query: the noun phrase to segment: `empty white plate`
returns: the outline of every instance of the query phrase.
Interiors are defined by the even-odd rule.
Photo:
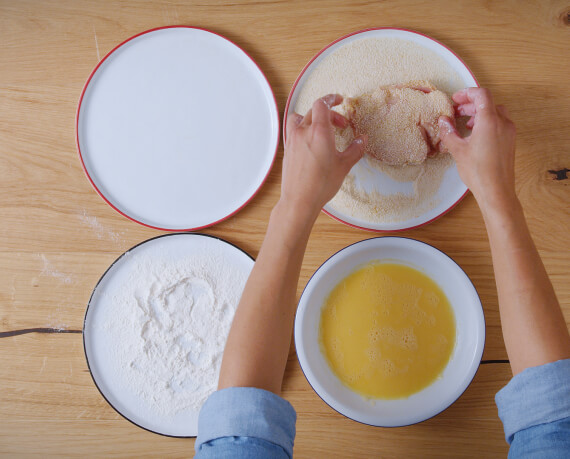
[[[204,398],[217,384],[217,377],[207,371],[213,364],[208,360],[196,363],[196,358],[205,348],[214,347],[217,353],[226,338],[223,334],[206,332],[201,336],[194,337],[192,327],[213,323],[223,316],[227,330],[245,283],[254,263],[253,259],[242,250],[224,240],[198,233],[166,234],[146,241],[125,252],[111,265],[98,282],[89,301],[83,327],[84,349],[88,366],[95,384],[103,396],[118,413],[140,427],[159,434],[180,437],[197,436],[199,409]],[[187,306],[188,313],[168,319],[168,312]],[[163,339],[148,337],[151,328],[166,339],[166,346],[160,344]],[[212,296],[208,296],[204,281],[212,287]],[[192,387],[189,380],[206,381]],[[153,371],[143,369],[152,363]],[[197,366],[191,368],[188,360]],[[176,364],[159,364],[168,361]]]
[[[413,43],[437,55],[447,67],[457,75],[463,87],[479,86],[476,79],[467,66],[456,53],[441,43],[423,34],[409,30],[390,28],[378,28],[355,32],[340,38],[327,46],[314,56],[300,73],[291,90],[285,110],[287,116],[294,111],[304,86],[312,74],[322,62],[341,48],[356,41],[370,38],[381,39],[395,39]],[[433,199],[438,203],[429,210],[419,212],[416,216],[398,221],[370,221],[336,208],[330,202],[324,207],[323,211],[338,221],[357,228],[376,231],[397,231],[409,229],[424,225],[442,216],[454,207],[466,195],[468,190],[459,177],[456,166],[454,164],[446,171],[440,186]],[[410,194],[413,189],[412,183],[397,182],[386,175],[370,167],[365,160],[361,160],[353,167],[352,172],[362,187],[368,191],[374,190],[385,195],[400,193]],[[354,61],[349,64],[345,62],[327,82],[325,92],[337,92],[335,81],[342,81],[359,78],[359,69],[366,62]],[[286,116],[283,129],[285,136],[286,126]],[[379,63],[371,58],[371,62]]]
[[[254,61],[240,48],[225,38],[209,31],[190,27],[178,26],[151,30],[130,38],[110,52],[97,66],[87,81],[79,103],[76,124],[77,146],[86,174],[98,193],[117,211],[138,223],[162,230],[193,230],[212,225],[236,213],[249,201],[262,185],[273,164],[279,139],[278,111],[273,93],[264,75]]]

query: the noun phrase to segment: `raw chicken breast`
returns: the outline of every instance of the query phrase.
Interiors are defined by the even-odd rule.
[[[452,101],[444,92],[438,90],[428,81],[414,81],[406,84],[383,86],[372,92],[357,97],[345,99],[340,109],[350,121],[354,136],[365,134],[369,137],[366,153],[379,160],[391,165],[421,164],[428,156],[434,155],[443,150],[440,141],[438,119],[443,114],[454,120],[454,111]]]

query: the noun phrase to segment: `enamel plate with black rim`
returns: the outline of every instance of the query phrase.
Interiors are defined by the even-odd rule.
[[[455,88],[479,86],[476,79],[465,63],[449,48],[428,36],[408,30],[389,28],[379,28],[356,32],[335,41],[323,49],[309,61],[298,77],[293,86],[288,99],[285,112],[287,115],[294,112],[304,87],[312,75],[326,59],[344,46],[365,39],[394,39],[412,43],[438,56],[449,71],[457,75],[460,87]],[[345,224],[362,229],[376,231],[397,231],[409,229],[424,225],[440,217],[453,208],[466,194],[468,189],[461,180],[454,163],[446,172],[433,200],[437,204],[430,209],[418,212],[413,216],[400,221],[371,221],[360,216],[336,208],[329,202],[323,209],[328,215]],[[394,180],[367,165],[366,161],[361,160],[353,167],[352,171],[361,187],[368,191],[375,191],[383,195],[408,194],[412,193],[413,187],[411,182],[405,183]],[[358,77],[359,68],[366,63],[358,61],[350,63],[346,61],[332,74],[327,73],[327,85],[335,86],[335,80],[346,82]],[[284,122],[284,134],[286,131],[286,116]]]
[[[217,385],[217,375],[225,342],[241,292],[254,263],[253,259],[239,248],[221,239],[197,233],[166,234],[146,241],[125,252],[106,271],[94,289],[86,311],[83,332],[84,346],[87,363],[95,384],[103,396],[118,413],[138,426],[159,434],[178,437],[192,437],[197,435],[199,409],[204,401]]]
[[[131,38],[112,50],[98,65],[88,79],[80,100],[77,115],[77,144],[81,160],[88,178],[105,201],[122,214],[143,225],[165,230],[193,230],[212,225],[229,217],[245,206],[262,185],[273,163],[279,139],[278,111],[273,93],[264,75],[254,61],[240,48],[225,38],[209,31],[189,27],[179,26],[151,30]]]

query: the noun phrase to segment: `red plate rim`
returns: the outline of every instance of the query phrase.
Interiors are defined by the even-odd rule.
[[[311,59],[304,67],[296,79],[292,87],[287,100],[284,112],[283,123],[283,134],[284,145],[286,142],[286,133],[287,117],[292,96],[300,80],[306,71],[310,66],[321,54],[334,45],[352,36],[371,31],[380,30],[394,30],[407,32],[419,35],[433,41],[451,52],[464,66],[470,74],[479,88],[479,83],[471,70],[464,61],[457,53],[447,46],[439,41],[423,33],[404,28],[384,27],[374,27],[356,31],[343,36],[335,40],[323,48],[316,54]],[[395,233],[419,228],[428,224],[448,213],[468,194],[469,190],[468,188],[463,195],[458,200],[445,210],[433,218],[421,224],[405,228],[386,230],[363,227],[353,224],[333,215],[323,208],[322,211],[331,218],[353,228],[379,233]]]
[[[120,214],[132,221],[142,225],[146,227],[163,231],[176,232],[182,232],[195,231],[210,227],[230,218],[236,214],[246,206],[254,198],[265,183],[274,165],[280,141],[279,112],[274,92],[265,74],[254,59],[240,46],[231,40],[222,35],[205,28],[183,25],[171,25],[158,27],[146,30],[130,37],[120,43],[110,50],[97,64],[90,74],[81,92],[76,113],[75,126],[75,137],[76,145],[82,167],[89,181],[99,196],[111,207]],[[241,50],[253,63],[257,68],[265,80],[269,88],[272,95],[275,108],[277,123],[277,137],[275,150],[271,164],[265,176],[256,190],[240,207],[226,216],[214,222],[204,225],[196,227],[184,229],[174,228],[164,228],[148,224],[128,215],[119,209],[108,200],[98,188],[89,174],[85,165],[79,142],[79,133],[78,129],[79,115],[84,96],[89,84],[97,71],[100,67],[114,52],[127,43],[138,37],[155,31],[174,28],[189,29],[199,30],[210,33],[219,37],[227,41]]]

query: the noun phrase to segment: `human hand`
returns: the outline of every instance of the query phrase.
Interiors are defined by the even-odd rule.
[[[281,202],[292,205],[299,211],[306,211],[315,218],[320,210],[338,191],[345,177],[352,167],[363,155],[367,139],[364,135],[357,137],[343,153],[336,150],[335,141],[334,126],[344,128],[348,125],[348,120],[330,108],[341,103],[343,99],[340,95],[330,94],[314,102],[312,109],[304,116],[293,113],[287,118],[285,151],[283,169]]]
[[[515,127],[509,116],[506,108],[501,105],[495,106],[490,91],[483,88],[468,88],[457,92],[453,96],[453,100],[458,104],[457,111],[459,115],[471,117],[467,124],[472,130],[471,135],[466,138],[461,138],[456,129],[447,117],[440,117],[439,122],[441,138],[444,146],[450,151],[456,162],[461,179],[470,188],[483,211],[488,204],[508,202],[516,198],[514,187],[514,175]]]

